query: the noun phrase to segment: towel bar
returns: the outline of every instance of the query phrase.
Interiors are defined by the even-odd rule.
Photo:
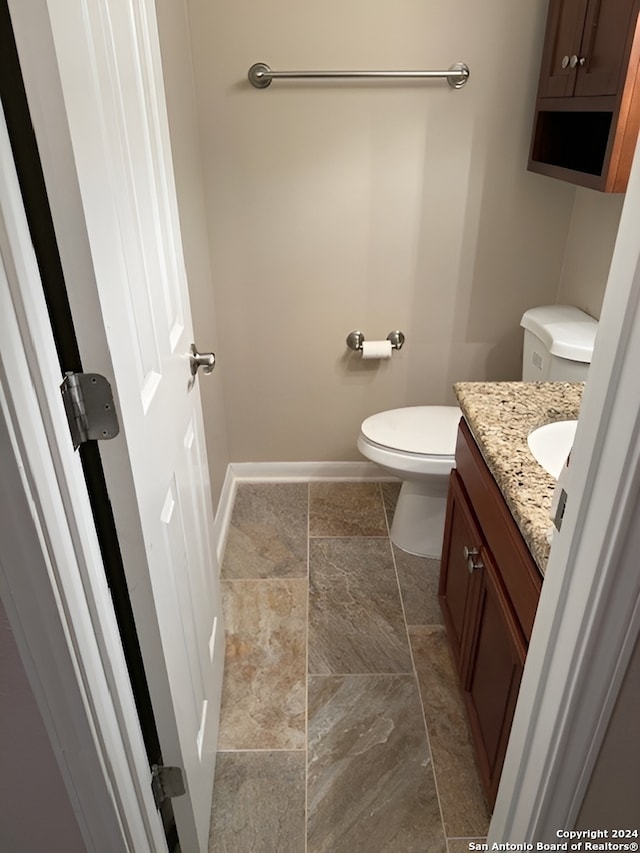
[[[267,64],[260,62],[251,66],[248,73],[248,78],[251,84],[256,88],[262,89],[268,87],[274,79],[419,79],[446,78],[449,85],[453,88],[458,89],[465,85],[470,75],[468,65],[459,62],[454,64],[447,70],[435,70],[413,71],[402,70],[396,71],[273,71]]]

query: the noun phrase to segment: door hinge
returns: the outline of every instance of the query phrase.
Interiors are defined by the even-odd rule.
[[[185,787],[182,769],[180,767],[155,765],[151,767],[152,774],[151,785],[155,803],[158,809],[163,801],[168,798],[178,797],[185,793]]]
[[[91,440],[113,439],[119,432],[119,426],[110,385],[106,378],[98,374],[66,372],[61,391],[75,450],[81,443]]]
[[[558,531],[560,531],[562,524],[565,512],[568,495],[566,491],[562,488],[560,488],[560,493],[557,501],[557,505],[554,508],[555,498],[552,504],[552,511],[554,511],[553,520],[554,525]]]

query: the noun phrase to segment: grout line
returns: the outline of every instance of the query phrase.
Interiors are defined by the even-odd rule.
[[[374,672],[358,673],[342,672],[320,673],[310,673],[308,674],[314,678],[332,678],[335,677],[348,678],[392,677],[390,676],[414,677],[415,673],[412,671],[398,671],[396,672]]]
[[[383,513],[387,530],[387,537],[391,543],[390,535],[390,531],[389,516],[385,502],[383,488],[382,483],[378,483],[382,505]]]
[[[233,748],[228,747],[216,749],[216,752],[220,754],[223,753],[269,753],[273,752],[282,753],[299,753],[306,752],[306,748],[282,747],[275,747],[271,748],[267,747],[245,747]]]
[[[328,533],[320,534],[309,535],[309,538],[314,540],[321,539],[385,539],[389,539],[388,534],[350,534]]]
[[[402,611],[410,657],[412,664],[414,681],[417,691],[423,718],[425,733],[431,761],[431,771],[433,776],[435,789],[437,797],[443,835],[447,849],[449,849],[442,805],[435,766],[434,755],[431,743],[424,704],[415,662],[406,614],[404,602],[397,565],[395,552],[389,536],[389,542]],[[388,515],[385,507],[385,515],[388,524]],[[380,486],[381,493],[382,495],[382,486]]]
[[[418,676],[411,642],[409,637],[409,649],[414,669],[414,678],[418,692],[418,696],[422,712],[426,736],[431,759],[431,766],[439,809],[443,835],[448,846],[443,807],[438,782],[438,775],[436,771],[436,764],[432,747],[426,715],[426,713]],[[407,633],[409,635],[408,626]]]
[[[267,583],[290,582],[288,581],[297,582],[307,582],[307,575],[300,575],[296,576],[289,576],[260,578],[222,578],[220,582],[231,583]]]
[[[447,840],[454,841],[477,841],[482,842],[486,840],[487,836],[449,836]]]

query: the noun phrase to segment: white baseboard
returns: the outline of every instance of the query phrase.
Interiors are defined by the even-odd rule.
[[[233,475],[232,466],[228,465],[222,487],[214,521],[214,529],[213,533],[218,563],[218,567],[221,566],[230,525],[231,517],[236,490],[236,480]]]
[[[232,471],[235,480],[262,482],[295,482],[333,480],[351,481],[384,480],[393,480],[394,478],[385,475],[379,466],[372,462],[355,461],[351,462],[286,462],[232,463],[228,466]]]
[[[368,481],[397,482],[397,478],[385,474],[374,462],[284,462],[232,463],[228,465],[214,521],[214,535],[219,566],[221,565],[229,529],[238,482],[279,482],[344,481],[363,482]]]

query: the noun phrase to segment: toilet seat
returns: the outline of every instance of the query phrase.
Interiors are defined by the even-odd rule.
[[[461,412],[457,406],[417,406],[395,409],[375,414],[364,420],[361,427],[362,433],[367,440],[379,446],[415,454],[435,456],[451,456],[455,455],[456,434]]]
[[[453,406],[415,406],[386,411],[370,416],[362,424],[357,446],[363,454],[380,465],[410,475],[445,474],[453,467],[458,423],[461,417],[460,408]]]

